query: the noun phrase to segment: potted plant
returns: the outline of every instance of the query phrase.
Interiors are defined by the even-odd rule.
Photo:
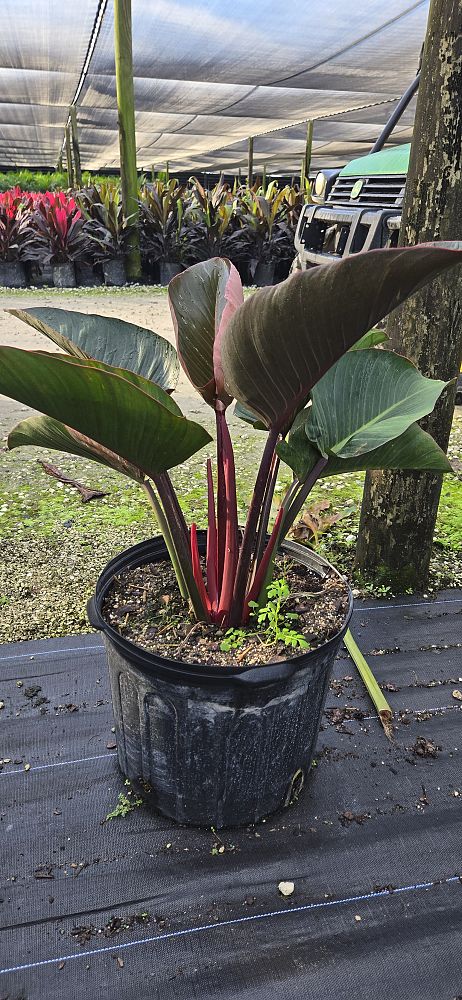
[[[9,435],[9,448],[32,444],[64,450],[106,464],[138,482],[151,503],[162,535],[125,552],[105,568],[89,606],[90,621],[103,631],[108,653],[120,767],[127,777],[150,783],[154,805],[180,822],[222,826],[253,822],[290,800],[292,786],[310,767],[332,663],[351,614],[351,595],[339,574],[307,549],[283,541],[317,479],[336,473],[375,468],[452,470],[446,455],[416,422],[431,409],[447,384],[422,377],[407,359],[375,347],[382,335],[370,328],[433,277],[462,260],[461,243],[373,251],[293,275],[277,286],[261,289],[244,302],[239,275],[228,260],[216,259],[196,264],[172,280],[168,291],[181,366],[214,415],[216,427],[216,466],[206,462],[206,507],[207,533],[187,526],[169,472],[212,440],[204,427],[184,417],[171,395],[178,376],[178,361],[172,345],[152,333],[116,323],[111,338],[100,334],[98,316],[83,328],[74,315],[36,309],[19,315],[50,336],[68,354],[54,355],[0,347],[0,391],[44,413],[21,422]],[[225,412],[235,398],[242,417],[265,433],[263,452],[244,529],[239,528],[233,450]],[[281,459],[292,469],[293,479],[271,526],[271,502]],[[292,561],[274,568],[280,558]]]
[[[184,230],[183,217],[184,213],[183,202],[185,187],[179,185],[175,179],[164,179],[160,176],[153,183],[142,188],[140,198],[140,247],[144,263],[151,269],[158,267],[160,284],[165,285],[177,274],[183,270],[184,252]]]
[[[63,192],[56,193],[48,192],[35,198],[35,209],[31,217],[31,222],[34,232],[33,246],[28,254],[30,259],[42,265],[52,265],[54,287],[75,287],[76,282],[75,269],[75,261],[84,257],[88,247],[84,230],[84,219],[74,198]]]
[[[230,190],[229,185],[221,180],[210,191],[204,188],[196,178],[192,176],[191,198],[185,209],[185,259],[191,264],[219,256],[229,258],[242,275],[246,273],[251,247],[251,235],[249,229],[242,222],[242,200]]]
[[[287,218],[285,201],[287,189],[278,190],[277,182],[273,181],[268,187],[264,195],[250,188],[244,195],[244,207],[243,225],[248,231],[250,243],[250,261],[249,268],[252,282],[258,287],[274,284],[276,266],[279,262],[290,259],[293,255],[293,236]]]
[[[123,211],[119,183],[108,181],[84,190],[78,195],[79,203],[86,218],[85,231],[93,261],[102,265],[104,280],[106,285],[123,286],[126,282],[125,258],[128,247],[130,233],[131,217],[126,217]]]
[[[26,275],[24,262],[27,258],[27,252],[33,240],[33,231],[30,224],[31,208],[29,196],[16,187],[0,194],[0,285],[11,288],[21,288],[26,286]]]

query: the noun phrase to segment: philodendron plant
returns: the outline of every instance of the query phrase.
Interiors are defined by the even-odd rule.
[[[55,341],[66,354],[28,352],[9,347],[0,347],[0,391],[44,413],[21,421],[8,436],[9,448],[31,444],[70,452],[112,467],[141,485],[154,508],[182,593],[197,618],[229,628],[247,623],[250,603],[261,601],[270,580],[276,548],[289,531],[315,482],[321,477],[370,468],[452,470],[447,457],[417,421],[431,411],[447,383],[423,377],[407,359],[377,347],[385,336],[373,328],[383,317],[429,280],[462,260],[462,243],[439,243],[408,248],[376,250],[292,275],[278,286],[262,288],[245,301],[238,273],[228,259],[216,258],[196,264],[173,279],[168,288],[178,350],[156,334],[117,320],[52,309],[11,311]],[[206,461],[208,539],[204,575],[200,561],[196,525],[187,526],[168,472],[212,440],[204,427],[184,417],[172,396],[179,375],[179,362],[205,403],[214,410],[216,425],[216,464]],[[267,435],[245,526],[239,530],[234,460],[226,413],[235,399],[238,415]],[[293,479],[270,527],[272,500],[281,459],[292,469]]]

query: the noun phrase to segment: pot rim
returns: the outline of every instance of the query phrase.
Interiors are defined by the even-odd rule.
[[[120,654],[149,673],[153,672],[176,677],[178,682],[183,675],[186,681],[230,682],[233,678],[238,682],[250,683],[257,685],[271,683],[290,677],[299,669],[307,666],[311,658],[338,642],[347,631],[353,610],[353,597],[351,589],[345,577],[323,557],[296,542],[284,541],[279,548],[323,577],[322,568],[326,567],[335,572],[347,588],[348,603],[343,624],[339,630],[324,643],[284,660],[273,661],[263,665],[225,666],[200,664],[166,657],[148,650],[125,638],[105,620],[101,612],[101,605],[116,575],[126,569],[140,566],[169,557],[163,537],[159,535],[125,549],[108,563],[98,578],[94,595],[87,603],[87,614],[91,625],[98,630],[116,647]],[[198,531],[199,551],[205,552],[206,540],[206,530]]]

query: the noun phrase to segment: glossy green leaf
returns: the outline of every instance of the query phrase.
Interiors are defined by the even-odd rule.
[[[212,439],[202,427],[173,411],[171,398],[157,386],[139,376],[106,367],[96,362],[43,353],[27,352],[14,348],[0,347],[0,392],[29,405],[82,434],[125,459],[149,475],[164,471],[183,462]]]
[[[389,339],[384,329],[373,329],[364,334],[364,336],[349,349],[352,351],[367,349],[375,347],[388,341]]]
[[[348,353],[335,364],[313,389],[311,394],[312,406],[306,411],[305,432],[310,442],[325,456],[334,453],[343,458],[359,455],[377,448],[403,433],[409,425],[432,411],[436,401],[448,383],[423,377],[410,361],[389,351],[362,350]]]
[[[25,419],[15,426],[8,436],[8,448],[12,450],[17,447],[28,446],[34,446],[66,452],[77,456],[92,460],[107,467],[112,468],[134,480],[140,482],[144,479],[144,475],[140,469],[93,441],[52,418],[44,415],[40,415]]]
[[[321,472],[320,479],[340,474],[364,471],[371,469],[390,469],[452,472],[452,467],[446,455],[430,435],[422,430],[418,424],[414,423],[401,435],[384,445],[369,452],[356,456],[343,459],[334,454],[329,455],[327,464]],[[300,481],[304,481],[322,456],[311,443],[298,432],[296,436],[280,443],[276,450],[279,456],[293,471]]]
[[[216,399],[220,399],[227,407],[233,398],[225,392],[221,359],[221,345],[224,333],[231,318],[243,301],[243,290],[238,272],[228,259],[215,257],[198,263],[173,278],[168,287],[168,298],[176,334],[178,353],[181,364],[191,382],[207,403],[214,406]]]
[[[438,274],[462,261],[462,243],[440,243],[412,247],[375,250],[304,271],[297,271],[279,285],[260,289],[247,299],[231,318],[222,342],[221,354],[226,390],[242,404],[261,417],[267,426],[283,433],[291,426],[295,415],[305,404],[311,390],[336,361],[389,312]]]
[[[135,372],[159,385],[164,389],[172,391],[176,387],[179,376],[179,364],[175,348],[164,338],[152,331],[116,318],[61,309],[40,307],[27,310],[9,310],[9,312],[49,338],[67,353],[80,358],[94,358],[107,364]]]

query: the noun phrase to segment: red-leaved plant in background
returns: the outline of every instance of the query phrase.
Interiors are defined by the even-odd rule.
[[[31,222],[36,235],[33,258],[41,263],[55,265],[74,261],[84,256],[88,246],[84,229],[85,222],[81,212],[74,198],[63,192],[48,192],[34,196],[35,210],[32,215]]]
[[[10,262],[24,259],[28,256],[27,252],[33,241],[33,231],[31,227],[31,211],[32,205],[30,196],[22,191],[18,186],[0,194],[0,262]]]
[[[262,601],[271,577],[276,549],[292,526],[316,481],[325,476],[374,468],[452,470],[446,455],[417,423],[434,405],[447,383],[423,377],[409,361],[392,352],[375,348],[387,337],[373,326],[436,275],[462,261],[462,243],[439,243],[406,248],[375,250],[295,274],[277,286],[262,288],[244,300],[239,274],[228,259],[216,258],[196,264],[173,279],[168,291],[178,350],[156,334],[117,320],[52,309],[36,309],[14,313],[56,342],[68,354],[54,355],[0,347],[0,391],[46,414],[23,421],[8,435],[9,448],[33,443],[93,459],[128,476],[143,487],[155,511],[183,595],[188,598],[196,618],[229,627],[247,623],[250,603]],[[206,461],[207,502],[201,520],[207,521],[206,567],[202,570],[195,522],[188,528],[168,471],[181,464],[212,439],[202,426],[184,417],[171,394],[178,382],[179,362],[203,401],[213,409],[216,428],[216,462]],[[226,413],[236,399],[235,413],[266,436],[244,529],[239,528],[233,451]],[[270,527],[272,502],[281,459],[292,469],[293,478]]]

